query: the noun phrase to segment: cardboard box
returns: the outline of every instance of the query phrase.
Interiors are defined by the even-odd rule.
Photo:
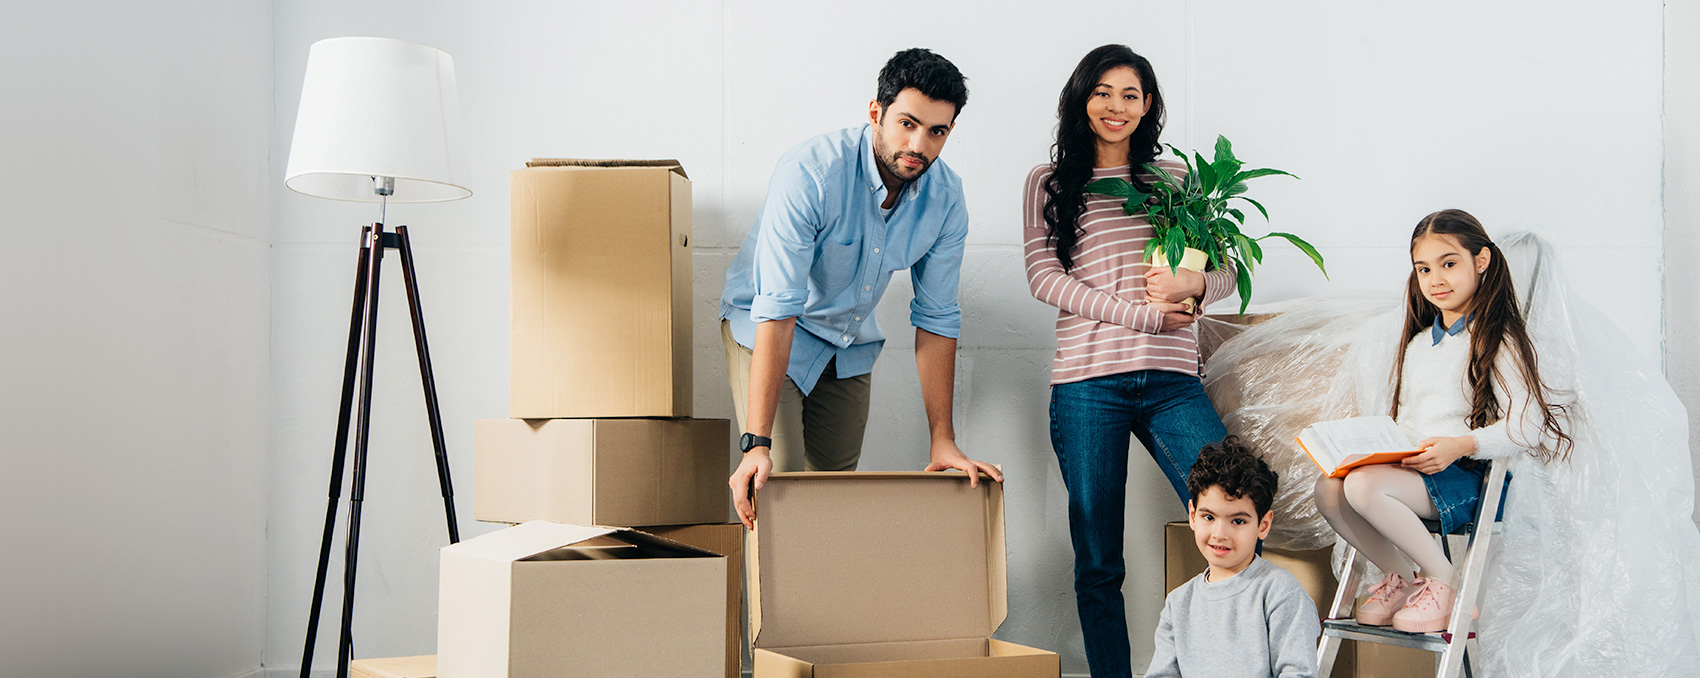
[[[755,678],[893,678],[1056,677],[1061,672],[1058,654],[989,638],[1008,614],[1002,485],[984,480],[973,490],[960,473],[776,473],[759,493],[757,526],[748,543],[752,585],[749,592]]]
[[[728,559],[726,590],[726,678],[737,678],[741,675],[746,649],[743,633],[744,529],[740,523],[706,525],[647,526],[639,528],[641,531],[724,556]]]
[[[441,548],[439,600],[438,667],[442,678],[553,678],[559,676],[665,676],[685,678],[718,678],[723,674],[725,557],[633,530],[579,526],[533,521]]]
[[[616,417],[689,417],[692,413],[691,186],[681,166],[668,161],[562,161],[532,161],[560,166],[532,166],[511,172],[511,416],[519,418]]]
[[[409,657],[354,660],[350,664],[350,675],[354,678],[437,678],[435,654]]]
[[[1436,654],[1430,652],[1380,644],[1347,641],[1343,643],[1337,655],[1331,678],[1418,678],[1434,675]],[[1333,601],[1338,585],[1332,569],[1332,549],[1296,551],[1266,547],[1262,557],[1292,574],[1316,603],[1319,618],[1325,615]],[[1209,564],[1196,547],[1191,529],[1186,522],[1166,523],[1166,591],[1172,591],[1203,571]]]
[[[485,419],[475,423],[475,518],[482,521],[512,523],[541,520],[564,523],[624,526],[672,524],[725,523],[729,520],[727,478],[732,472],[729,451],[730,421],[719,419]]]

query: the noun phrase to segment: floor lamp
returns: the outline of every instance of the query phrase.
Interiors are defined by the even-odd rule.
[[[347,678],[352,645],[351,630],[367,451],[381,263],[385,249],[399,249],[450,542],[459,542],[452,488],[406,225],[387,232],[384,221],[388,202],[440,202],[466,198],[472,193],[452,181],[450,141],[458,122],[458,100],[451,56],[431,46],[381,38],[337,38],[320,41],[311,46],[285,181],[288,188],[307,195],[337,200],[379,203],[380,220],[362,230],[326,516],[300,675],[306,678],[311,670],[348,448],[351,414],[355,414],[353,471],[346,538],[337,678]]]

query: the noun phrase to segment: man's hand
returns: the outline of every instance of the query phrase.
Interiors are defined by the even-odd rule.
[[[1179,268],[1172,274],[1169,266],[1164,262],[1153,262],[1144,275],[1147,300],[1174,303],[1181,302],[1189,298],[1202,298],[1205,292],[1205,279],[1202,273]]]
[[[940,439],[933,442],[930,452],[930,463],[923,471],[961,470],[967,474],[971,487],[978,488],[978,475],[983,472],[996,481],[1001,483],[1004,479],[1000,471],[994,465],[970,459],[959,449],[953,441]]]
[[[1196,321],[1196,316],[1188,312],[1187,304],[1151,301],[1146,304],[1163,315],[1160,326],[1160,332],[1167,332],[1186,327]]]
[[[1428,438],[1418,443],[1418,448],[1424,452],[1403,459],[1401,465],[1427,475],[1438,473],[1454,463],[1457,459],[1467,456],[1475,451],[1476,445],[1474,436],[1465,436]]]
[[[745,529],[753,529],[756,512],[754,501],[754,492],[764,486],[771,472],[773,464],[767,447],[758,446],[745,453],[739,466],[729,479],[729,484],[733,496],[735,509]]]

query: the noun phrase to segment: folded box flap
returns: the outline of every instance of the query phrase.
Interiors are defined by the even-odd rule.
[[[751,590],[753,645],[765,648],[989,637],[1002,622],[1007,612],[1001,485],[982,477],[979,488],[971,488],[961,473],[775,473],[759,493],[756,531],[748,545],[755,584]]]
[[[499,530],[444,547],[442,552],[498,561],[517,561],[551,550],[597,538],[615,532],[617,528],[590,526],[569,525],[544,521],[530,521],[515,526]]]
[[[667,169],[689,179],[678,160],[596,159],[555,158],[535,158],[525,164],[528,168],[533,167],[651,167]]]

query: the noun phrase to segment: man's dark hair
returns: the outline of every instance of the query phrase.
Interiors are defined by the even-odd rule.
[[[879,73],[876,99],[880,106],[882,118],[885,110],[905,88],[914,88],[930,99],[952,103],[957,115],[966,104],[968,95],[964,77],[950,61],[924,48],[911,48],[899,52],[886,63]]]
[[[1187,487],[1194,506],[1204,491],[1213,486],[1219,487],[1231,500],[1249,496],[1252,500],[1259,518],[1270,511],[1278,484],[1278,475],[1235,436],[1228,436],[1220,442],[1206,445],[1201,451],[1189,474]]]

